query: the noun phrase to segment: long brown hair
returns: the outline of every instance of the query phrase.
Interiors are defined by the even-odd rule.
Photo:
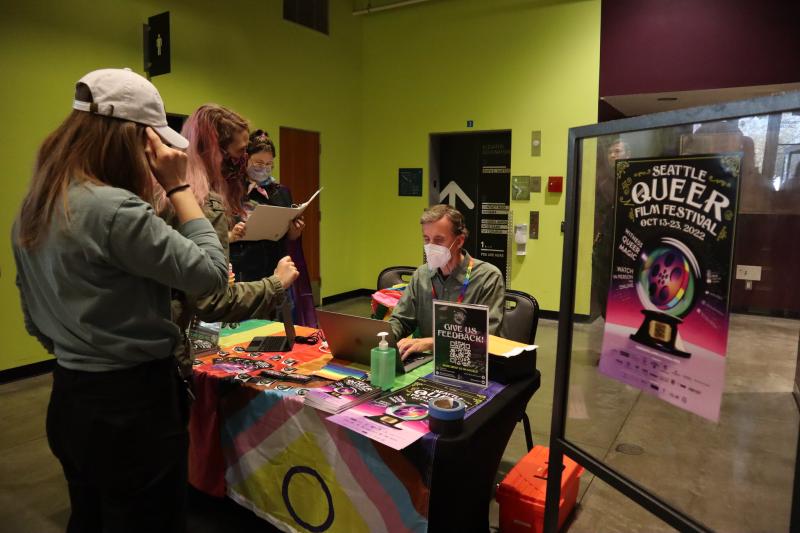
[[[59,200],[63,201],[63,217],[68,221],[67,188],[74,183],[90,183],[127,189],[148,202],[152,201],[153,188],[150,168],[144,150],[146,139],[145,126],[133,122],[97,115],[82,111],[73,110],[60,126],[47,137],[39,148],[30,186],[19,213],[17,242],[20,246],[31,249],[40,244],[46,234]],[[76,91],[76,99],[83,101],[92,101],[87,87],[79,85]]]

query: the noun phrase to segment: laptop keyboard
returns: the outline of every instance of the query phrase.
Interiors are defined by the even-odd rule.
[[[267,336],[261,342],[258,351],[263,352],[280,352],[287,351],[292,348],[288,345],[288,341],[286,337],[278,336]]]

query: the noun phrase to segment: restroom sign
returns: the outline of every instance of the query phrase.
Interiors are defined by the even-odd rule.
[[[165,12],[148,18],[148,22],[145,30],[146,36],[146,46],[145,69],[150,77],[168,73],[171,71],[170,53],[171,49],[169,12]]]

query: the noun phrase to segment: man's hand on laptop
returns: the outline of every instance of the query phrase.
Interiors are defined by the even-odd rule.
[[[431,352],[433,349],[433,340],[431,336],[427,338],[405,338],[398,341],[397,346],[402,360],[406,359],[410,354],[416,353]]]

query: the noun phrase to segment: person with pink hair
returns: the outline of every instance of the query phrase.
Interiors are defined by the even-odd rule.
[[[246,151],[249,139],[248,123],[243,117],[228,108],[214,104],[205,104],[199,108],[188,118],[183,127],[182,134],[189,140],[187,174],[187,180],[191,184],[200,205],[204,205],[211,195],[212,201],[220,201],[224,207],[227,217],[228,227],[226,240],[230,242],[237,240],[244,234],[244,223],[235,224],[235,220],[245,215],[242,200],[245,192],[247,156]]]
[[[206,217],[214,228],[229,263],[229,242],[240,237],[244,230],[244,223],[237,225],[231,222],[244,213],[242,199],[245,189],[246,149],[249,137],[247,121],[235,112],[216,104],[206,104],[197,109],[187,120],[182,129],[182,134],[188,141],[186,178]],[[223,290],[200,299],[174,290],[172,303],[173,319],[184,332],[197,319],[207,322],[235,322],[256,318],[267,319],[274,315],[275,309],[286,300],[286,292],[299,275],[293,260],[287,255],[277,262],[272,275],[267,274],[261,279],[231,283]],[[186,377],[191,376],[193,358],[189,341],[185,337],[183,345],[178,347],[175,354]],[[171,211],[158,209],[160,214],[170,223],[173,219]]]

